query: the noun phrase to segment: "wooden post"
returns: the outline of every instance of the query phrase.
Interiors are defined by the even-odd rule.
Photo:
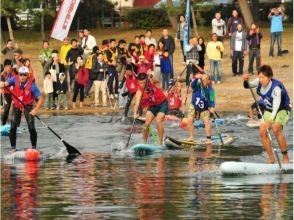
[[[193,25],[193,27],[196,38],[197,37],[199,36],[198,33],[196,19],[193,7],[191,4],[191,10]]]
[[[251,10],[248,4],[247,0],[238,0],[239,4],[244,20],[246,27],[249,29],[251,25],[253,22],[253,18]]]
[[[14,41],[13,31],[11,23],[10,16],[6,16],[6,20],[9,32],[9,37],[12,41],[14,45],[15,42]]]

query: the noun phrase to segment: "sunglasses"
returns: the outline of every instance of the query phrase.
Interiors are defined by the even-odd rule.
[[[19,76],[28,76],[28,74],[26,73],[19,73]]]

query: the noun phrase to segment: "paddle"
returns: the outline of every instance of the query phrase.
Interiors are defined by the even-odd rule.
[[[217,119],[214,115],[213,113],[211,114],[214,120],[215,125],[217,129],[218,134],[221,141],[221,147],[225,146],[224,145],[224,144],[223,140],[222,135],[218,126],[218,124],[216,120]]]
[[[272,138],[270,132],[268,128],[266,128],[268,137],[270,141],[272,149],[274,150],[275,154],[276,157],[278,162],[281,173],[283,173],[285,171],[282,166],[280,160],[280,159],[278,155],[277,149],[274,146]],[[248,81],[247,80],[248,86],[255,102],[257,107],[257,109],[262,118],[263,122],[265,122],[264,116],[261,110],[255,95],[253,91],[252,87],[250,87],[250,85]]]
[[[131,130],[126,144],[124,148],[124,149],[128,148],[131,137],[134,127],[136,121],[136,117],[135,119],[134,117]],[[138,106],[140,107],[143,96],[147,86],[148,76],[147,76],[144,86],[141,98],[140,99],[139,104]]]
[[[34,117],[35,117],[47,128],[58,138],[60,139],[65,146],[67,150],[69,155],[81,155],[81,153],[75,148],[71,145],[69,144],[50,127],[40,119],[38,115],[34,115]],[[29,111],[23,102],[11,91],[6,87],[3,87],[15,98],[24,106],[25,110]]]

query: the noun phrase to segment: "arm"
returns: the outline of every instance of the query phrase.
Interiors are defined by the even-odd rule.
[[[215,90],[213,89],[211,89],[209,95],[209,108],[211,112],[214,112],[215,104]]]
[[[135,99],[136,101],[134,107],[134,118],[137,118],[138,115],[137,112],[138,111],[141,100],[143,94],[141,90],[139,89],[138,89],[135,96],[136,96]]]
[[[171,55],[174,53],[175,49],[175,41],[173,37],[170,37],[171,43],[170,47],[171,45],[170,52],[171,50]]]
[[[250,88],[254,88],[258,86],[259,82],[259,79],[257,78],[251,81],[249,81],[249,74],[243,74],[243,76],[242,76],[244,81],[243,84],[244,88],[246,89]]]
[[[34,116],[35,116],[42,105],[43,103],[43,96],[42,96],[40,91],[36,85],[37,84],[33,83],[31,92],[32,92],[35,98],[36,102],[36,106],[31,110],[30,114]]]

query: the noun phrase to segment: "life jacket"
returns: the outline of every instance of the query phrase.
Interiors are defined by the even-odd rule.
[[[194,106],[196,110],[201,112],[206,110],[210,107],[214,107],[215,106],[211,106],[209,98],[210,95],[213,91],[212,85],[211,87],[209,84],[207,88],[203,88],[201,84],[200,86],[200,89],[193,91],[192,98],[192,103]]]
[[[182,104],[182,100],[180,94],[177,92],[171,91],[167,94],[168,108],[168,109],[173,110],[175,110],[180,109],[180,108]]]
[[[132,94],[136,93],[136,92],[138,88],[138,82],[136,78],[135,74],[130,75],[126,74],[126,86],[129,93]]]
[[[22,101],[25,105],[32,105],[34,101],[35,98],[31,90],[33,84],[33,80],[32,78],[28,78],[27,82],[25,83],[24,88],[21,88],[21,83],[18,76],[15,77],[15,82],[13,90],[14,95],[18,98],[15,98],[13,95],[12,98],[14,105],[14,107],[20,109],[24,107],[18,100],[18,99]]]
[[[92,54],[88,56],[86,60],[85,67],[86,68],[90,70],[92,69],[93,65],[93,58],[95,54]]]
[[[166,98],[162,90],[157,87],[153,84],[149,82],[146,83],[148,83],[146,86],[145,91],[138,83],[138,89],[140,89],[143,93],[143,94],[141,102],[141,107],[144,108],[146,107],[159,105],[165,101],[166,99]]]
[[[15,76],[14,71],[11,71],[10,75],[9,75],[5,72],[3,71],[1,74],[2,77],[3,75],[4,81],[6,81],[10,78]],[[8,90],[7,92],[7,89],[4,89],[4,93],[6,94],[10,94]],[[13,90],[13,86],[10,86],[9,89],[11,92]]]
[[[285,87],[284,87],[283,83],[275,79],[273,79],[271,80],[272,84],[271,87],[267,93],[266,94],[262,94],[261,91],[261,85],[259,82],[257,89],[257,94],[260,96],[264,103],[266,107],[266,110],[271,112],[273,107],[273,102],[272,93],[274,89],[278,86],[281,88],[281,102],[279,108],[279,110],[290,110],[290,98]]]

